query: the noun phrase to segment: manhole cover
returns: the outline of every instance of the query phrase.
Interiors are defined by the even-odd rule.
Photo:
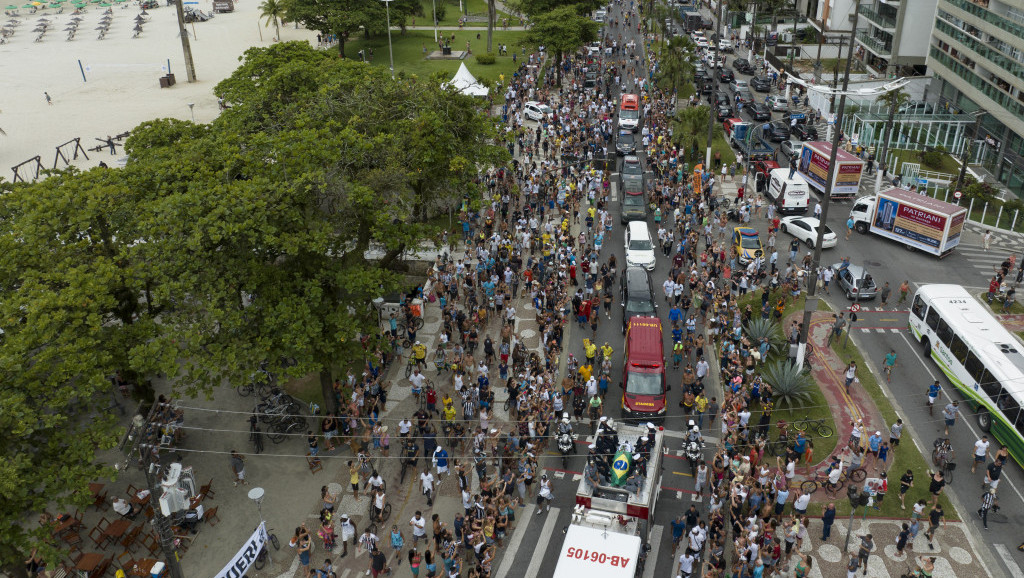
[[[867,266],[874,267],[878,267],[882,266],[882,262],[870,261],[866,261],[863,263]]]

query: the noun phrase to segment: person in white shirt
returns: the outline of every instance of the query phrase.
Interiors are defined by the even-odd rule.
[[[426,521],[422,516],[421,511],[416,511],[414,517],[410,520],[409,524],[413,529],[413,537],[414,541],[413,546],[417,544],[420,539],[426,540],[427,537],[425,529]]]
[[[692,573],[695,560],[695,556],[687,550],[679,558],[679,575],[683,578],[689,578]]]
[[[987,451],[990,445],[990,442],[987,435],[983,435],[981,439],[977,440],[974,446],[974,459],[972,463],[972,467],[971,472],[974,473],[978,464],[985,464],[987,457]]]
[[[413,425],[411,421],[407,417],[399,422],[399,433],[401,437],[408,437],[409,434]]]
[[[434,479],[433,474],[428,470],[427,470],[420,474],[421,488],[422,493],[427,497],[428,506],[432,506],[433,499]]]
[[[706,534],[699,526],[695,526],[691,530],[688,537],[689,543],[689,551],[698,557],[702,548]]]
[[[793,508],[795,512],[801,515],[805,515],[811,496],[808,492],[807,495],[798,489],[797,492],[797,496],[794,502]]]

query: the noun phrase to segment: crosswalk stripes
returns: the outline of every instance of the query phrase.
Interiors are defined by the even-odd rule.
[[[537,543],[546,549],[551,539],[551,536],[557,523],[557,520],[560,508],[549,508],[551,509],[543,514],[546,518]],[[527,577],[540,575],[539,571],[540,567],[543,562],[544,555],[535,555],[531,556],[530,563],[525,574]]]
[[[535,507],[533,504],[528,504],[520,513],[518,518],[519,522],[513,532],[507,548],[504,549],[501,562],[494,576],[501,577],[507,576],[514,562],[516,554],[526,534],[526,530],[532,520],[533,520]]]

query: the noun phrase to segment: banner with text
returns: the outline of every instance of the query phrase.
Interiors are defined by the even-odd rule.
[[[265,522],[261,522],[254,532],[233,558],[214,578],[242,578],[246,573],[255,560],[260,551],[264,548],[268,539],[266,531]]]

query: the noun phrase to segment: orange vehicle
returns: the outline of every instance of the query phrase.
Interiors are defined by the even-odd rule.
[[[630,319],[626,335],[625,355],[622,386],[624,391],[622,400],[623,418],[628,420],[649,421],[663,421],[666,412],[668,387],[666,381],[662,327],[660,319],[656,317],[634,317]]]

